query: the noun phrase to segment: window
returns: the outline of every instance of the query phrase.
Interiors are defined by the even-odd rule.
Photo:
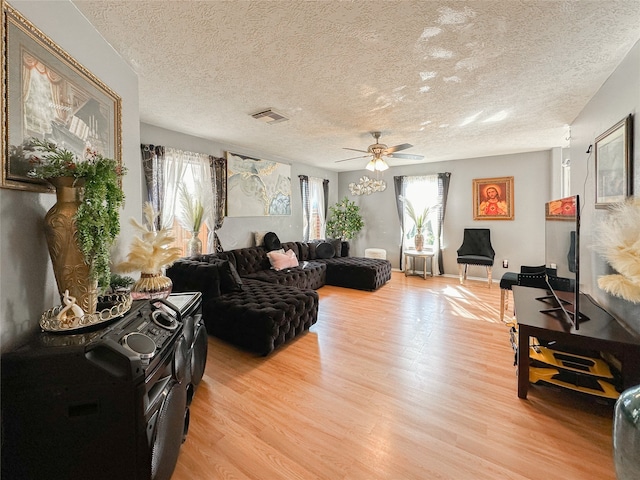
[[[405,203],[410,202],[415,212],[418,217],[425,209],[429,209],[427,214],[424,228],[422,233],[424,237],[424,247],[437,249],[438,244],[436,236],[440,230],[439,225],[440,211],[439,188],[438,175],[431,175],[429,176],[406,176],[403,183],[403,195]],[[405,227],[405,231],[403,237],[403,250],[410,250],[415,248],[415,235],[417,234],[415,223],[407,213],[405,207],[403,223]]]
[[[327,202],[326,195],[328,187],[328,180],[313,177],[301,176],[300,177],[303,209],[303,240],[306,241],[320,239],[324,239],[326,235],[326,218]]]
[[[191,230],[184,227],[180,221],[180,211],[181,205],[180,186],[184,185],[187,191],[197,196],[205,207],[205,212],[203,222],[198,234],[203,246],[203,254],[211,251],[209,239],[211,230],[215,199],[213,192],[210,163],[208,155],[182,151],[167,147],[165,157],[164,168],[165,190],[162,205],[162,227],[172,227],[175,240],[174,245],[182,249],[183,255],[187,255],[187,242],[192,236]]]

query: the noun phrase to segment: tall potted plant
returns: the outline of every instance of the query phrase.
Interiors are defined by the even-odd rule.
[[[179,188],[179,200],[178,219],[182,227],[190,231],[192,236],[187,245],[187,256],[192,256],[202,254],[202,242],[198,237],[202,225],[210,215],[212,208],[213,198],[212,194],[206,195],[205,190],[201,182],[195,181],[194,192],[190,192],[183,182]]]
[[[26,143],[24,150],[29,153],[29,161],[32,166],[29,176],[46,180],[56,188],[56,203],[45,216],[45,232],[59,292],[61,296],[68,290],[70,296],[74,297],[84,313],[95,313],[99,290],[108,288],[110,281],[110,249],[120,231],[119,212],[124,200],[124,195],[120,186],[120,179],[126,172],[115,160],[104,157],[88,145],[82,157],[52,142],[34,138]]]
[[[348,240],[353,239],[358,232],[364,227],[364,222],[359,211],[359,207],[346,197],[335,205],[330,207],[331,216],[327,223],[327,234],[332,238],[344,240]]]
[[[417,214],[416,213],[413,206],[409,200],[406,200],[406,205],[405,209],[408,215],[414,223],[414,227],[407,233],[407,238],[415,237],[414,241],[416,250],[420,252],[424,247],[424,237],[423,232],[427,225],[429,219],[427,219],[430,209],[429,207],[425,207],[421,213]]]

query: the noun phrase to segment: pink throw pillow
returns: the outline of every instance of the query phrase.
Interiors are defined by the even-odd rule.
[[[283,253],[280,251],[272,251],[267,253],[268,256],[273,269],[277,271],[287,268],[297,267],[299,263],[294,251],[292,250],[288,250]]]

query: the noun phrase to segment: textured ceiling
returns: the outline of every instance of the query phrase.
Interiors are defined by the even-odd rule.
[[[640,0],[523,1],[513,0],[453,1],[155,1],[76,0],[77,7],[139,75],[141,118],[143,122],[282,158],[339,171],[363,169],[365,159],[334,163],[358,154],[342,148],[366,149],[373,141],[369,131],[382,131],[381,142],[390,146],[408,142],[415,146],[402,153],[424,155],[427,162],[547,149],[567,145],[568,126],[640,37]],[[270,107],[291,119],[271,126],[252,118],[250,114]],[[390,166],[417,162],[391,158]]]

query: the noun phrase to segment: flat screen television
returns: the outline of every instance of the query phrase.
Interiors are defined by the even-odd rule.
[[[580,322],[588,320],[584,315],[580,315],[579,294],[579,263],[580,213],[580,203],[578,195],[571,196],[547,202],[545,206],[545,255],[546,279],[549,295],[539,298],[550,306],[540,311],[554,315],[564,324],[569,327],[573,326],[578,331]]]

